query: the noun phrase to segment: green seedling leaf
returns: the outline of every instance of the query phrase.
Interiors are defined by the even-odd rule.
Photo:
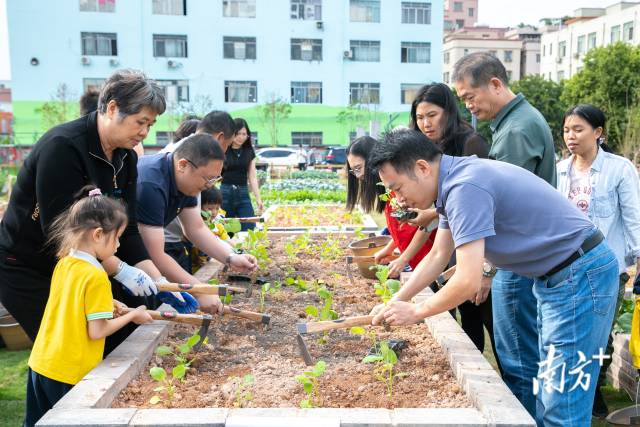
[[[320,299],[326,300],[332,298],[332,294],[325,288],[319,288],[317,292],[318,295]]]
[[[317,308],[313,306],[307,306],[305,309],[305,313],[313,317],[317,318],[319,314]]]
[[[391,294],[393,294],[397,293],[401,286],[401,282],[399,280],[393,279],[388,279],[386,282],[387,286],[391,292]]]
[[[376,355],[369,355],[364,358],[363,357],[362,363],[376,363],[382,361],[382,356]]]
[[[161,398],[160,397],[156,395],[157,396],[153,396],[149,401],[150,404],[154,405],[160,402],[161,400]]]
[[[313,383],[309,382],[305,382],[303,385],[303,390],[304,388],[305,393],[310,394],[313,390]]]
[[[297,375],[293,378],[295,378],[295,380],[303,384],[308,381],[307,377],[304,375]]]
[[[156,350],[156,354],[159,356],[166,356],[170,354],[171,354],[171,349],[167,346],[158,346]]]
[[[198,334],[194,334],[188,339],[187,344],[189,348],[193,348],[200,340],[200,336]]]
[[[366,333],[366,329],[362,327],[357,326],[350,328],[350,333],[356,335],[362,335]]]
[[[174,378],[180,379],[184,378],[184,377],[186,373],[186,368],[184,364],[179,364],[174,367],[172,371],[172,374]]]
[[[327,363],[322,360],[321,360],[316,363],[316,364],[313,369],[313,372],[312,372],[315,377],[319,377],[320,376],[325,372],[326,368],[326,364]]]
[[[220,284],[220,280],[217,278],[213,278],[209,280],[208,283],[212,285],[218,285]]]
[[[179,344],[178,349],[181,354],[185,354],[189,352],[191,348],[188,344],[189,343],[184,343],[180,345]]]
[[[164,381],[166,378],[166,372],[163,368],[159,367],[154,367],[150,369],[150,374],[153,379],[157,381]]]
[[[250,374],[248,374],[243,377],[243,383],[246,384],[252,384],[254,381],[254,376]]]

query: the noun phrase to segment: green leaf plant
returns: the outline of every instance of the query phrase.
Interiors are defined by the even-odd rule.
[[[325,372],[327,363],[320,359],[311,370],[306,371],[302,374],[295,376],[295,380],[302,384],[304,391],[307,396],[308,397],[300,402],[300,408],[306,408],[321,407],[323,402],[322,396],[320,392],[318,380]]]
[[[396,366],[398,361],[396,353],[390,348],[387,341],[380,341],[378,348],[378,353],[373,355],[366,356],[362,361],[362,363],[374,363],[375,365],[373,372],[376,379],[386,385],[387,395],[391,402],[393,399],[393,387],[396,380],[408,375],[407,373],[400,373],[396,372]]]

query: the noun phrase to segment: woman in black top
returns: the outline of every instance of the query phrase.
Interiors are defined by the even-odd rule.
[[[480,158],[488,158],[489,146],[484,138],[474,131],[472,127],[462,119],[456,99],[449,87],[441,83],[422,86],[412,104],[410,127],[415,130],[419,130],[442,149],[444,154],[452,156],[466,156],[475,155]],[[468,301],[458,307],[461,317],[462,327],[481,353],[484,349],[484,327],[486,327],[490,337],[496,360],[499,365],[493,337],[492,309],[490,292],[485,293],[481,291],[474,302]],[[428,223],[438,217],[434,208],[420,213],[427,218],[422,220]],[[453,259],[451,265],[456,264]]]
[[[106,195],[123,200],[127,207],[129,223],[120,239],[121,246],[113,257],[102,261],[106,272],[118,281],[112,288],[114,298],[135,306],[145,303],[142,297],[158,292],[153,281],[161,275],[150,260],[137,228],[136,209],[137,155],[133,150],[147,135],[157,116],[165,111],[165,101],[161,88],[141,73],[126,70],[115,72],[105,83],[101,92],[97,111],[70,122],[52,128],[41,137],[19,171],[6,213],[0,225],[0,301],[24,329],[31,339],[36,337],[49,294],[51,276],[56,262],[55,251],[47,244],[49,227],[54,219],[71,205],[75,194],[87,184],[94,184]],[[106,353],[134,329],[122,330],[106,339]]]
[[[256,167],[256,156],[252,144],[250,130],[246,121],[241,118],[235,118],[236,134],[232,144],[226,152],[222,176],[221,190],[222,194],[222,208],[226,213],[226,217],[251,217],[255,215],[249,194],[249,189],[253,192],[256,201],[258,213],[262,214],[263,206],[259,190]],[[242,223],[242,231],[255,228],[255,223]]]

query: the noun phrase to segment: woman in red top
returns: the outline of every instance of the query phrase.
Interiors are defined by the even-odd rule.
[[[415,225],[400,222],[390,214],[394,211],[401,208],[395,200],[393,193],[386,193],[377,173],[373,173],[366,169],[366,159],[377,141],[370,137],[365,136],[353,140],[346,150],[347,158],[347,168],[349,172],[347,198],[347,208],[352,209],[358,204],[366,213],[375,210],[380,213],[384,212],[388,229],[392,239],[389,244],[375,254],[375,260],[377,264],[389,263],[389,271],[390,277],[398,277],[408,264],[413,269],[431,249],[436,231],[427,232]],[[400,254],[395,260],[392,256],[396,249],[400,250]]]

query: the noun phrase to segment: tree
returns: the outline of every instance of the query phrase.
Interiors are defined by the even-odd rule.
[[[520,80],[513,83],[510,87],[514,93],[522,93],[526,98],[530,104],[540,111],[550,126],[555,144],[558,151],[562,150],[564,147],[562,125],[563,116],[567,108],[566,104],[561,101],[561,96],[563,92],[563,84],[544,79],[541,75],[529,75]]]
[[[278,129],[279,123],[287,119],[291,112],[292,108],[290,103],[285,99],[272,94],[269,98],[269,101],[262,105],[259,110],[266,125],[268,127],[272,146],[276,146],[278,142]]]
[[[640,94],[640,47],[627,45],[621,42],[605,47],[591,49],[586,55],[584,61],[584,68],[565,83],[565,87],[561,99],[565,104],[572,106],[581,103],[590,103],[600,108],[605,112],[607,119],[607,143],[616,151],[621,149],[633,113],[638,105]]]
[[[45,131],[53,127],[71,120],[78,114],[78,106],[74,99],[75,97],[64,82],[57,86],[56,92],[52,96],[50,101],[44,103],[40,109],[36,111],[42,115],[42,126]]]

